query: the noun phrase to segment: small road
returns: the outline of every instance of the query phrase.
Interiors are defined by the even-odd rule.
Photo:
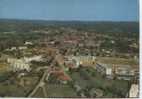
[[[45,84],[44,80],[46,79],[47,81],[50,75],[50,72],[47,70],[45,70],[41,78],[38,83],[32,91],[28,96],[28,97],[32,97],[37,91],[40,87],[41,88],[43,89],[44,96],[47,97],[46,91],[44,86]]]
[[[39,67],[34,71],[38,72],[40,72],[38,71],[45,69],[43,70],[50,68],[47,66],[43,66],[45,67]]]

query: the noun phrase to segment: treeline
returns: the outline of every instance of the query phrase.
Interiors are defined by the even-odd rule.
[[[44,29],[48,27],[51,28],[57,28],[61,26],[67,27],[71,27],[77,29],[77,30],[81,30],[93,32],[102,33],[120,33],[127,34],[127,33],[132,35],[135,36],[139,36],[139,22],[103,22],[99,21],[101,22],[96,21],[98,22],[92,21],[51,21],[35,20],[11,20],[1,19],[0,22],[0,31],[18,31],[22,32],[22,31],[26,32],[26,31],[38,29]]]

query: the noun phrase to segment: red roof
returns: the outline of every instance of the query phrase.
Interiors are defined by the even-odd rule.
[[[59,75],[58,79],[59,78],[61,80],[68,81],[72,79],[67,75],[63,74],[65,75]]]
[[[57,76],[58,79],[66,81],[67,81],[72,79],[61,70],[57,71],[52,71],[53,75]]]
[[[60,80],[62,80],[67,81],[72,79],[68,76],[70,75],[65,74],[63,70],[58,67],[52,67],[54,68],[50,68],[50,72],[54,75]]]
[[[75,68],[74,64],[70,63],[68,63],[67,66],[72,69]]]

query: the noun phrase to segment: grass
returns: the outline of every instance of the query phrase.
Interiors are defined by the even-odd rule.
[[[25,95],[24,91],[22,87],[18,87],[17,85],[13,84],[7,85],[0,83],[0,94],[1,96],[12,97],[24,97]]]
[[[39,98],[44,97],[43,91],[40,87],[33,97],[35,98]]]
[[[2,64],[0,61],[0,73],[4,73],[4,72],[8,71],[8,64],[2,62]]]
[[[73,80],[83,88],[86,88],[84,87],[88,86],[88,81],[82,78],[80,74],[76,72],[74,72],[74,74],[73,72],[71,76]]]
[[[5,82],[1,82],[0,85],[0,96],[15,97],[26,97],[30,90],[34,88],[37,81],[37,78],[33,77],[29,77],[28,80],[29,82],[30,80],[30,85],[24,86],[24,87],[17,85],[19,84],[15,82],[16,80],[15,78],[13,83],[6,84],[8,83]],[[5,76],[7,75],[5,74],[2,76],[0,76],[1,80],[3,78],[1,77],[5,77],[6,78]],[[10,79],[9,82],[11,82]]]
[[[47,84],[46,89],[47,87],[47,93],[48,97],[77,97],[77,96],[74,90],[68,85],[61,85],[51,84]]]
[[[138,65],[138,62],[137,62],[133,59],[132,58],[128,59],[121,58],[111,57],[97,57],[97,61],[98,61],[108,64],[118,64],[131,65]]]

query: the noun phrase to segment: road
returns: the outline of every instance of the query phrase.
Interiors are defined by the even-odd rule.
[[[47,97],[47,93],[44,84],[45,86],[45,81],[44,83],[45,80],[48,81],[48,79],[51,73],[52,73],[48,67],[46,66],[44,67],[40,67],[35,71],[41,71],[39,70],[44,69],[44,72],[41,78],[38,83],[32,91],[28,96],[28,97],[32,97],[38,90],[40,88],[42,88],[44,96]],[[57,62],[64,72],[64,73],[68,75],[65,70],[64,63],[63,62],[63,58],[61,54],[59,54],[54,57],[54,61],[50,62],[53,63],[55,60]]]
[[[44,80],[46,79],[47,81],[50,75],[50,72],[47,70],[45,70],[41,78],[38,83],[32,91],[28,96],[28,97],[32,97],[37,91],[40,87],[41,88],[43,89],[43,94],[44,92],[45,97],[47,97],[47,94],[45,93],[47,93],[44,86],[45,84]]]

